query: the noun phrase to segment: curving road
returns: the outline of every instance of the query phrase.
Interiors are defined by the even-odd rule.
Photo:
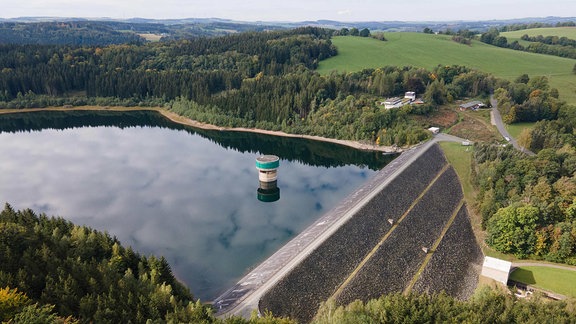
[[[543,267],[554,268],[572,271],[576,271],[576,267],[567,265],[555,264],[537,262],[527,261],[524,262],[522,261],[518,262],[514,262],[512,263],[512,267],[532,266]]]
[[[501,115],[497,107],[498,103],[496,99],[491,94],[490,101],[492,106],[491,113],[491,121],[493,125],[495,125],[498,130],[503,137],[505,139],[511,144],[518,150],[532,156],[536,154],[520,146],[514,138],[510,135],[505,126],[502,120]]]

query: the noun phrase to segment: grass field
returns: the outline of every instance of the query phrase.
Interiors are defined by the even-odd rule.
[[[571,72],[576,60],[511,50],[488,45],[474,40],[470,46],[460,44],[451,40],[450,36],[400,32],[398,33],[385,33],[388,41],[384,42],[371,38],[341,36],[332,38],[333,44],[338,48],[338,55],[320,62],[318,71],[323,74],[327,74],[333,71],[357,71],[367,68],[375,68],[389,65],[394,66],[414,66],[431,69],[438,65],[464,65],[479,70],[491,73],[496,76],[512,80],[525,73],[531,76],[545,75],[549,78],[551,86],[559,90],[561,98],[571,103],[576,103],[576,75]]]
[[[159,42],[162,37],[161,35],[148,33],[143,33],[138,35],[149,41],[154,42]]]
[[[576,298],[576,271],[545,267],[533,266],[522,266],[510,274],[510,279],[534,286],[549,291]]]
[[[531,129],[534,127],[535,123],[529,122],[526,122],[522,123],[518,123],[507,125],[506,124],[506,128],[510,134],[513,138],[517,139],[521,132],[526,128]]]
[[[441,142],[440,145],[445,155],[449,162],[454,168],[460,180],[463,190],[466,202],[471,206],[474,202],[474,190],[471,183],[471,168],[470,168],[473,149],[472,147],[462,146],[461,143],[451,142]]]
[[[555,28],[537,28],[522,30],[507,32],[500,33],[500,35],[505,37],[510,40],[511,39],[520,39],[523,35],[527,34],[529,36],[536,36],[540,35],[545,36],[549,36],[566,37],[572,39],[576,39],[576,27],[557,27]]]

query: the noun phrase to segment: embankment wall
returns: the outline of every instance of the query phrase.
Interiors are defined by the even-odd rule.
[[[466,296],[459,288],[462,281],[471,282],[465,286],[475,285],[477,265],[481,264],[475,239],[470,227],[466,208],[455,209],[462,205],[462,190],[456,174],[445,158],[439,146],[435,144],[430,147],[368,202],[349,220],[262,296],[259,304],[260,312],[267,310],[278,316],[288,316],[305,323],[312,319],[321,302],[334,297],[339,304],[345,304],[357,299],[365,300],[376,298],[385,293],[403,291],[411,281],[416,280],[414,289],[418,291],[436,292],[442,290],[453,292],[458,296]],[[422,247],[430,246],[436,241],[454,213],[458,213],[446,235],[447,241],[442,240],[437,250],[429,253],[442,252],[433,256],[419,278],[415,276],[427,253],[422,251]],[[456,253],[463,241],[473,253]],[[455,270],[441,280],[447,266]]]

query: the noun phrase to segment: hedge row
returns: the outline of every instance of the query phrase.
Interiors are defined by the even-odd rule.
[[[391,227],[387,220],[391,218],[397,220],[408,208],[438,173],[447,162],[438,146],[434,145],[418,159],[409,166],[353,217],[277,284],[264,295],[260,302],[260,311],[269,310],[278,316],[288,316],[303,322],[307,322],[315,315],[320,303],[330,297],[350,273]]]

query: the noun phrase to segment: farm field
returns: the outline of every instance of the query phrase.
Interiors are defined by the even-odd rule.
[[[537,36],[541,35],[545,37],[548,36],[565,37],[571,39],[576,39],[576,27],[559,27],[555,28],[537,28],[522,30],[507,32],[500,33],[500,35],[506,37],[509,43],[514,41],[518,41],[521,46],[528,46],[533,42],[522,40],[521,37],[526,34],[531,37]]]
[[[548,76],[551,86],[559,90],[561,98],[571,103],[576,103],[576,76],[571,72],[576,60],[546,55],[523,52],[500,48],[482,43],[478,41],[473,41],[471,46],[463,45],[452,41],[449,36],[418,33],[386,33],[387,42],[369,38],[343,36],[335,37],[331,40],[338,50],[338,55],[320,62],[318,70],[321,74],[327,74],[333,71],[357,71],[367,68],[375,68],[389,65],[396,66],[414,66],[431,69],[438,65],[464,65],[479,70],[491,73],[496,76],[512,80],[525,73],[531,76]]]
[[[572,39],[576,39],[576,27],[555,27],[551,28],[535,28],[515,31],[505,32],[500,33],[500,35],[505,37],[509,40],[520,39],[523,35],[527,34],[529,36],[536,36],[540,35],[545,36],[549,36],[566,37]]]
[[[576,298],[576,285],[574,284],[576,281],[576,271],[545,267],[535,266],[522,266],[510,274],[510,279],[530,285],[546,290],[555,292],[567,296]]]

